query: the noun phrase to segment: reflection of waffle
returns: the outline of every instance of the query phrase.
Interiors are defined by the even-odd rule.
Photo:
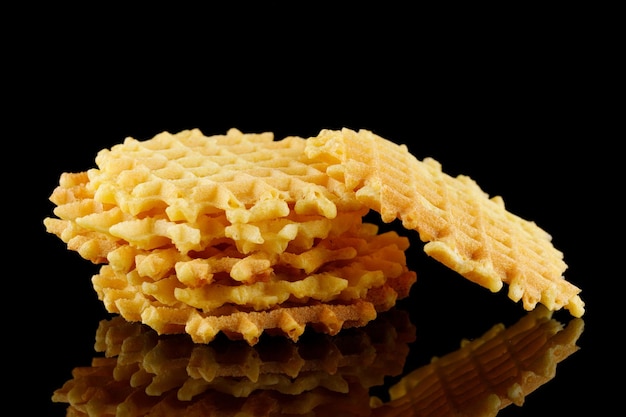
[[[187,335],[158,336],[155,331],[141,324],[126,322],[120,317],[102,321],[96,333],[96,350],[105,353],[105,358],[94,358],[91,367],[74,368],[72,379],[54,393],[53,400],[67,403],[76,414],[92,416],[107,410],[113,415],[129,408],[152,412],[163,407],[191,408],[200,407],[218,408],[223,413],[228,404],[242,408],[271,404],[286,413],[303,414],[328,410],[325,405],[332,401],[339,409],[346,406],[352,415],[369,415],[367,388],[383,384],[385,376],[400,375],[409,350],[408,344],[415,340],[415,330],[404,311],[390,310],[362,328],[348,330],[335,337],[310,332],[297,344],[282,338],[265,338],[253,347],[244,342],[236,342],[221,338],[208,345],[194,344]]]
[[[307,156],[327,163],[326,173],[355,192],[357,199],[381,214],[382,220],[388,222],[398,218],[407,229],[415,229],[426,244],[424,248],[428,254],[469,279],[493,291],[499,291],[504,282],[509,285],[509,297],[515,301],[522,300],[525,308],[530,310],[539,302],[554,310],[564,307],[579,318],[584,312],[584,304],[578,295],[579,289],[562,278],[566,268],[562,253],[552,246],[550,235],[533,223],[522,219],[507,211],[500,197],[490,198],[467,176],[451,177],[442,172],[440,164],[431,158],[420,161],[413,156],[404,145],[397,145],[365,130],[357,132],[347,129],[339,131],[323,130],[319,136],[308,139],[306,147]]]
[[[495,416],[499,410],[513,403],[522,406],[526,396],[555,376],[557,364],[577,350],[576,342],[583,330],[583,321],[577,318],[571,320],[564,330],[562,324],[552,319],[549,311],[542,307],[529,313],[509,329],[501,325],[495,326],[481,337],[470,341],[464,341],[459,350],[439,358],[434,358],[430,364],[413,371],[390,389],[391,401],[375,409],[374,415],[378,417],[408,417],[412,416],[429,417],[444,417],[461,416],[484,417]]]
[[[132,387],[125,381],[115,381],[111,364],[104,360],[95,362],[90,368],[75,368],[73,375],[77,383],[72,386],[67,386],[54,397],[58,401],[71,403],[67,409],[67,417],[246,417],[295,416],[312,417],[318,416],[349,417],[364,417],[372,415],[368,402],[368,391],[357,383],[352,383],[350,387],[350,395],[327,390],[321,387],[299,395],[282,394],[275,391],[257,391],[246,397],[236,397],[217,391],[206,391],[188,402],[178,399],[175,392],[169,392],[161,396],[150,396],[140,387]]]
[[[311,333],[295,344],[283,338],[266,338],[252,348],[244,343],[218,339],[210,345],[196,345],[183,335],[161,336],[144,326],[125,322],[119,317],[101,323],[96,336],[96,349],[108,356],[94,358],[91,367],[79,367],[72,371],[73,378],[53,394],[53,401],[68,403],[68,416],[92,417],[123,416],[150,416],[155,417],[308,415],[399,417],[451,417],[455,416],[494,417],[503,408],[513,403],[521,405],[529,394],[555,376],[557,364],[579,349],[575,344],[584,329],[582,319],[572,319],[565,328],[551,317],[551,312],[541,306],[510,327],[497,325],[477,339],[462,342],[461,348],[411,372],[390,389],[390,401],[383,404],[376,398],[369,399],[368,387],[380,384],[384,376],[398,374],[408,353],[408,344],[414,340],[414,329],[403,312],[392,310],[360,329],[352,329],[333,337]],[[277,386],[259,385],[257,389],[235,391],[246,396],[230,395],[232,385],[224,384],[224,380],[238,381],[249,388],[253,380],[262,381],[261,375],[290,375],[294,381],[303,376],[320,375],[323,369],[329,377],[337,374],[346,382],[341,390],[333,390],[320,384],[298,394],[288,394]],[[182,388],[191,379],[215,383],[187,398]]]

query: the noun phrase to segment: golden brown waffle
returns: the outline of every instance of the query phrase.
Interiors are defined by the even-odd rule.
[[[232,128],[226,135],[204,136],[198,129],[179,132],[174,135],[164,132],[145,142],[128,138],[121,144],[100,151],[96,158],[97,167],[84,174],[73,174],[80,178],[63,185],[64,179],[51,198],[58,205],[54,212],[60,219],[73,220],[79,226],[105,233],[141,249],[151,249],[174,244],[182,253],[201,250],[225,234],[242,245],[250,244],[254,250],[264,239],[282,232],[282,238],[289,240],[298,231],[279,222],[276,229],[262,230],[254,224],[286,218],[292,213],[334,219],[338,212],[360,211],[363,205],[342,188],[342,184],[330,178],[304,157],[305,140],[294,136],[274,142],[272,133],[246,134]],[[76,199],[76,187],[84,197]],[[85,216],[84,205],[90,206]],[[216,228],[218,235],[212,233]]]
[[[340,236],[344,231],[361,224],[362,217],[369,210],[362,205],[350,211],[340,211],[330,218],[317,214],[299,214],[292,210],[271,221],[249,221],[244,224],[232,224],[223,212],[199,217],[193,225],[170,221],[167,213],[153,210],[151,214],[138,218],[123,212],[118,206],[103,204],[95,195],[94,184],[90,182],[88,172],[76,173],[63,173],[50,199],[56,206],[54,212],[57,217],[43,219],[47,231],[56,235],[65,242],[70,250],[76,251],[86,259],[96,263],[105,263],[109,253],[120,246],[130,245],[139,249],[175,249],[185,255],[190,251],[197,253],[210,250],[225,243],[235,245],[238,252],[245,255],[256,251],[278,256],[288,249],[292,251],[312,249],[316,239]]]
[[[186,334],[161,336],[145,325],[127,322],[119,316],[101,321],[96,334],[96,351],[104,352],[105,358],[94,358],[91,367],[80,367],[73,370],[73,378],[53,394],[53,401],[66,403],[76,415],[132,415],[155,415],[162,410],[174,411],[168,407],[184,410],[207,407],[217,413],[253,409],[271,400],[272,407],[287,413],[314,415],[318,412],[329,411],[324,405],[332,401],[340,410],[345,406],[347,415],[369,415],[367,388],[383,384],[385,376],[400,375],[409,350],[408,344],[415,340],[415,328],[408,320],[408,313],[391,309],[364,327],[347,331],[333,337],[312,332],[297,345],[283,338],[267,338],[253,347],[243,342],[235,342],[222,338],[209,345],[194,344]]]
[[[49,217],[44,219],[44,224],[48,232],[57,236],[67,245],[68,249],[78,252],[82,257],[95,263],[103,263],[107,261],[107,254],[124,243],[120,239],[99,231],[86,229],[78,225],[74,220],[103,211],[102,205],[93,200],[93,191],[88,189],[87,185],[89,181],[87,172],[79,173],[62,173],[58,184],[49,199],[56,205],[54,212],[58,217]]]
[[[415,273],[407,270],[404,250],[408,247],[408,240],[392,232],[377,235],[377,229],[364,225],[354,232],[319,240],[314,248],[300,252],[284,252],[280,257],[272,257],[263,252],[245,256],[230,246],[223,245],[218,249],[192,257],[181,254],[172,248],[147,251],[135,249],[127,244],[107,254],[109,263],[103,267],[101,274],[106,279],[127,281],[127,285],[134,286],[132,293],[141,292],[156,299],[166,306],[181,302],[208,313],[227,304],[245,306],[258,311],[274,307],[289,299],[295,303],[303,299],[322,301],[348,301],[365,297],[369,290],[387,285],[391,286],[401,298],[408,295],[407,280],[412,283]],[[246,276],[244,280],[233,279],[233,276]],[[101,288],[96,282],[96,290]]]
[[[415,279],[415,273],[407,269],[404,263],[405,240],[394,233],[334,239],[335,244],[344,241],[345,248],[326,248],[323,241],[312,250],[301,254],[284,253],[281,262],[268,268],[267,277],[262,281],[244,285],[234,285],[225,280],[209,281],[202,285],[195,285],[197,274],[190,273],[192,278],[186,279],[186,269],[208,265],[213,259],[183,257],[175,251],[143,252],[124,246],[109,254],[110,264],[102,266],[100,272],[92,278],[93,286],[109,312],[118,313],[128,320],[144,322],[162,333],[188,333],[199,343],[209,343],[220,331],[234,338],[242,338],[254,345],[264,331],[283,334],[296,341],[308,325],[330,334],[335,334],[343,328],[363,325],[375,317],[377,311],[385,311],[395,304],[396,299],[406,297]],[[322,267],[314,273],[299,270],[293,265],[312,264],[307,254],[312,253],[318,260],[330,255],[331,262],[322,261]],[[349,259],[337,260],[335,254],[345,249],[350,252]],[[230,265],[223,252],[216,256],[219,264]],[[232,259],[241,264],[249,259],[244,257]],[[129,251],[134,263],[128,265]],[[212,271],[219,275],[212,263]]]
[[[64,173],[51,197],[57,217],[44,219],[45,226],[85,259],[104,265],[91,282],[109,312],[121,314],[126,320],[144,322],[161,333],[190,333],[196,342],[209,343],[219,332],[254,345],[263,332],[285,335],[295,341],[308,326],[333,335],[343,328],[363,325],[407,295],[417,276],[405,266],[408,239],[393,232],[378,234],[378,227],[361,221],[369,209],[339,182],[330,178],[304,155],[305,139],[293,137],[274,142],[272,134],[244,134],[232,128],[227,135],[203,136],[198,129],[175,134],[163,133],[143,142],[128,137],[124,143],[101,151],[95,159],[98,167],[82,173]]]
[[[557,364],[578,350],[576,343],[585,327],[581,318],[573,318],[564,329],[562,324],[551,318],[552,314],[544,306],[540,306],[507,329],[500,323],[480,337],[470,341],[463,341],[460,349],[439,358],[434,358],[430,364],[412,371],[390,389],[391,400],[384,404],[374,401],[379,407],[375,408],[373,415],[379,417],[403,416],[440,417],[470,416],[475,417],[493,417],[503,408],[511,404],[522,405],[528,395],[555,376]]]
[[[339,131],[323,130],[318,136],[307,139],[306,152],[310,158],[327,164],[326,173],[354,192],[358,200],[379,213],[385,223],[399,218],[405,228],[418,231],[426,253],[467,278],[495,292],[500,290],[505,282],[509,287],[508,296],[515,301],[522,300],[525,309],[531,310],[540,302],[553,311],[564,307],[578,318],[584,314],[584,304],[578,294],[581,290],[564,279],[563,274],[567,266],[563,260],[563,254],[552,246],[551,236],[534,223],[523,219],[507,211],[501,197],[489,198],[474,181],[465,176],[452,177],[442,172],[441,165],[430,157],[420,161],[410,153],[405,145],[398,145],[366,130],[354,131],[347,128]]]
[[[564,307],[577,317],[585,312],[578,288],[565,280],[563,254],[552,246],[550,235],[536,225],[507,212],[500,197],[489,198],[470,178],[446,176],[437,162],[429,158],[419,161],[405,148],[364,130],[321,131],[318,136],[306,139],[291,136],[275,142],[272,133],[245,134],[233,128],[225,135],[205,136],[197,129],[172,134],[165,132],[143,142],[128,137],[123,143],[97,153],[96,168],[80,173],[65,173],[51,196],[56,217],[44,219],[45,227],[86,259],[104,265],[91,282],[108,310],[130,320],[146,323],[162,334],[189,332],[195,342],[210,343],[219,333],[254,344],[264,332],[285,335],[296,341],[308,326],[333,335],[347,327],[362,326],[409,294],[416,275],[405,266],[408,240],[394,232],[378,235],[378,227],[361,221],[370,208],[379,212],[384,222],[400,219],[406,228],[419,231],[426,253],[473,281],[495,292],[507,284],[509,297],[531,310],[540,302],[553,311]]]

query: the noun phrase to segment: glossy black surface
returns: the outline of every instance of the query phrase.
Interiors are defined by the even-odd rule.
[[[98,269],[70,251],[54,236],[45,233],[42,221],[54,208],[48,199],[62,172],[89,169],[98,150],[121,142],[127,135],[146,140],[159,132],[198,127],[206,134],[220,134],[233,126],[245,132],[274,131],[277,138],[288,135],[313,136],[322,128],[365,128],[397,143],[405,143],[419,159],[430,156],[442,163],[445,173],[470,175],[489,195],[501,195],[508,209],[548,230],[569,266],[564,277],[582,288],[581,298],[586,302],[585,330],[577,344],[582,348],[558,366],[556,378],[530,395],[523,407],[509,406],[499,416],[564,415],[589,407],[601,414],[619,400],[607,374],[621,375],[624,363],[619,345],[618,304],[621,270],[606,266],[612,258],[605,236],[617,227],[611,201],[618,190],[603,184],[620,168],[608,162],[616,152],[603,131],[594,89],[580,63],[595,55],[575,27],[555,17],[518,24],[469,25],[456,13],[454,21],[442,18],[428,30],[406,16],[407,11],[388,11],[382,16],[373,8],[362,21],[350,11],[325,19],[321,12],[308,21],[301,12],[291,21],[255,13],[187,17],[162,15],[158,20],[142,20],[140,15],[110,15],[115,25],[93,23],[89,20],[40,19],[46,30],[20,55],[22,66],[36,70],[31,77],[15,74],[23,91],[12,101],[17,134],[10,139],[16,148],[7,158],[18,163],[4,175],[11,184],[4,198],[7,227],[15,227],[4,262],[18,265],[17,269],[7,269],[5,301],[17,300],[18,307],[7,309],[5,317],[10,355],[4,362],[18,364],[10,381],[22,408],[50,417],[64,415],[66,405],[50,403],[51,393],[71,377],[71,368],[88,365],[93,355],[94,333],[101,318],[108,317],[91,286],[90,277]],[[413,241],[408,253],[409,265],[419,273],[410,299],[399,304],[409,312],[417,334],[406,366],[407,371],[458,348],[461,339],[476,337],[498,322],[513,323],[525,312],[502,292],[494,294],[467,281],[425,256],[416,235],[407,232]],[[380,19],[399,22],[384,30],[375,23]],[[116,43],[110,36],[121,33],[127,41]],[[567,322],[570,318],[566,311],[554,316]],[[232,38],[235,30],[243,30],[243,38]],[[564,22],[558,31],[549,23]],[[327,36],[309,37],[312,31]]]

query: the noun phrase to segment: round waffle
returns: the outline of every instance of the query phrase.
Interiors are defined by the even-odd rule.
[[[327,164],[325,170],[329,176],[342,183],[355,194],[357,200],[380,213],[383,221],[401,220],[405,228],[418,231],[426,253],[465,277],[495,292],[508,283],[508,296],[515,301],[521,300],[525,309],[531,310],[540,302],[553,311],[564,307],[577,317],[584,315],[584,304],[579,295],[580,289],[563,278],[563,273],[567,267],[562,253],[552,245],[550,235],[533,222],[521,218],[506,210],[503,199],[498,196],[490,198],[473,180],[466,176],[451,177],[443,172],[440,164],[430,157],[421,161],[411,154],[405,145],[398,145],[367,130],[353,131],[348,128],[337,131],[323,129],[318,136],[307,139],[306,151],[309,157]]]
[[[308,326],[332,335],[347,327],[362,326],[406,296],[417,276],[405,266],[408,239],[393,232],[379,233],[376,225],[362,222],[369,209],[338,181],[331,178],[304,154],[306,139],[290,137],[276,142],[271,134],[244,134],[234,128],[225,135],[205,136],[197,129],[174,134],[163,133],[143,142],[128,137],[123,143],[101,151],[96,158],[97,167],[83,173],[64,173],[50,198],[55,204],[54,216],[44,220],[47,230],[59,237],[84,258],[103,265],[91,282],[109,312],[121,314],[126,320],[143,322],[162,333],[189,333],[196,342],[209,343],[220,333],[255,344],[263,333],[282,334],[296,341]]]

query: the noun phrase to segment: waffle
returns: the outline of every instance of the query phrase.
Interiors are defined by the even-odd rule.
[[[263,333],[284,335],[296,342],[308,327],[333,335],[345,328],[364,325],[408,295],[417,275],[407,268],[405,254],[410,241],[396,232],[379,233],[377,225],[362,222],[370,209],[379,212],[384,223],[399,219],[405,228],[418,231],[426,253],[468,279],[496,292],[508,285],[508,296],[530,311],[539,303],[554,311],[565,307],[577,318],[585,314],[579,288],[562,277],[567,266],[561,253],[552,244],[550,235],[535,224],[506,211],[501,197],[490,198],[468,176],[451,177],[442,172],[440,164],[429,157],[419,162],[404,145],[397,145],[366,130],[322,130],[318,136],[305,139],[293,136],[276,141],[271,133],[245,134],[233,128],[224,135],[205,136],[197,128],[173,134],[164,132],[142,142],[132,138],[98,153],[95,168],[80,173],[64,173],[50,198],[55,205],[54,216],[44,219],[45,228],[86,259],[102,266],[99,273],[92,277],[93,286],[108,311],[148,325],[162,334],[189,333],[197,343],[210,343],[220,332],[255,345]]]
[[[54,216],[44,219],[45,228],[86,259],[103,266],[92,279],[94,288],[108,311],[121,315],[127,320],[144,322],[163,334],[188,332],[196,343],[209,343],[221,332],[234,339],[243,339],[253,345],[264,332],[284,335],[296,341],[308,326],[329,334],[354,326],[362,326],[407,296],[417,274],[406,267],[407,239],[394,232],[379,234],[377,226],[361,221],[369,209],[339,182],[329,177],[304,155],[305,139],[291,137],[274,142],[272,134],[244,134],[233,128],[225,135],[205,136],[198,129],[171,134],[165,132],[143,142],[128,137],[123,143],[98,152],[95,168],[81,173],[64,173],[50,198],[55,205]]]
[[[54,212],[57,217],[49,217],[44,220],[47,231],[56,235],[66,243],[69,249],[79,252],[82,257],[95,263],[105,263],[108,253],[120,246],[129,245],[141,249],[147,250],[173,247],[181,253],[200,252],[225,243],[234,243],[242,254],[261,252],[278,255],[284,252],[288,247],[301,250],[310,249],[316,239],[336,236],[360,222],[367,209],[361,205],[354,210],[337,212],[330,218],[316,214],[299,214],[294,210],[290,210],[283,216],[267,221],[249,221],[245,223],[231,223],[224,212],[199,217],[192,225],[188,222],[172,222],[164,212],[138,218],[122,211],[119,206],[102,204],[96,197],[87,172],[75,173],[64,173],[49,199],[56,205]]]
[[[385,311],[395,304],[395,299],[407,297],[416,274],[404,267],[404,254],[405,240],[394,233],[334,239],[335,244],[345,240],[343,248],[326,249],[323,241],[312,250],[300,254],[284,253],[279,263],[263,267],[268,271],[264,280],[245,285],[233,285],[226,279],[205,279],[206,284],[198,285],[195,281],[203,281],[195,269],[210,270],[215,275],[225,272],[227,277],[234,269],[221,251],[216,257],[194,258],[184,257],[175,251],[143,252],[124,246],[109,254],[109,260],[92,279],[95,290],[109,312],[118,313],[128,320],[145,322],[161,333],[188,333],[198,343],[208,343],[220,332],[255,343],[264,331],[286,335],[296,341],[308,325],[330,334],[335,334],[342,328],[364,325],[376,316],[377,311]],[[323,269],[308,272],[299,268],[321,262]],[[235,265],[249,261],[250,257],[234,258]],[[219,271],[219,265],[228,265],[227,271]],[[349,256],[336,255],[346,251],[350,252]],[[135,260],[131,265],[126,261],[130,258]],[[327,258],[333,262],[318,261]],[[350,259],[337,261],[337,257]]]
[[[97,167],[88,171],[90,188],[94,190],[94,198],[99,203],[116,207],[125,215],[130,216],[131,225],[108,224],[110,234],[117,235],[137,247],[150,249],[163,243],[176,245],[182,252],[202,249],[205,241],[192,239],[199,234],[203,238],[207,237],[201,221],[213,215],[225,215],[230,224],[248,224],[287,217],[292,211],[301,215],[320,215],[326,218],[334,218],[338,212],[348,212],[363,207],[338,182],[331,179],[303,157],[305,142],[302,138],[290,137],[274,142],[272,133],[256,134],[244,134],[233,128],[226,135],[204,136],[198,129],[172,135],[164,132],[147,141],[139,141],[128,137],[123,143],[101,151],[96,158]],[[148,240],[144,240],[142,232],[160,220],[162,224],[153,226]],[[256,233],[249,236],[252,241],[259,238]],[[154,219],[150,221],[137,221],[145,218]]]
[[[430,157],[420,161],[410,153],[405,145],[397,145],[366,130],[355,131],[344,129],[339,131],[323,130],[318,136],[307,139],[306,152],[310,158],[327,164],[326,173],[352,191],[360,202],[379,213],[384,222],[400,219],[404,227],[418,232],[426,253],[468,279],[494,292],[499,291],[507,283],[509,287],[508,296],[516,302],[522,300],[524,309],[531,310],[540,302],[551,310],[566,309],[575,317],[584,315],[584,304],[579,295],[580,289],[564,279],[563,273],[567,267],[563,259],[563,254],[552,245],[550,235],[534,223],[523,219],[506,210],[502,198],[498,196],[490,198],[467,176],[452,177],[444,173],[440,164]]]
[[[494,417],[502,409],[512,404],[522,406],[527,396],[542,385],[554,378],[557,365],[579,349],[576,343],[585,327],[581,318],[574,318],[565,326],[552,318],[552,312],[542,305],[508,328],[501,324],[495,326],[479,338],[463,341],[459,350],[438,358],[433,358],[432,362],[407,374],[395,385],[390,388],[390,401],[383,404],[380,400],[373,399],[373,416],[379,417],[406,416],[435,417],[467,416],[480,417]]]
[[[400,375],[409,350],[408,344],[415,340],[415,329],[405,312],[395,309],[384,313],[364,327],[343,332],[335,337],[312,332],[297,345],[284,338],[267,338],[254,346],[222,338],[209,345],[193,343],[188,335],[159,335],[146,325],[126,321],[120,316],[101,321],[96,333],[95,351],[105,354],[92,360],[92,366],[74,368],[72,378],[53,394],[53,401],[66,403],[75,415],[159,415],[166,410],[174,415],[174,410],[212,410],[216,413],[234,412],[233,406],[244,413],[268,402],[285,413],[313,415],[328,411],[327,404],[334,403],[340,410],[345,407],[347,415],[369,415],[367,388],[376,385],[383,385],[385,377]],[[252,415],[265,415],[250,411]]]

